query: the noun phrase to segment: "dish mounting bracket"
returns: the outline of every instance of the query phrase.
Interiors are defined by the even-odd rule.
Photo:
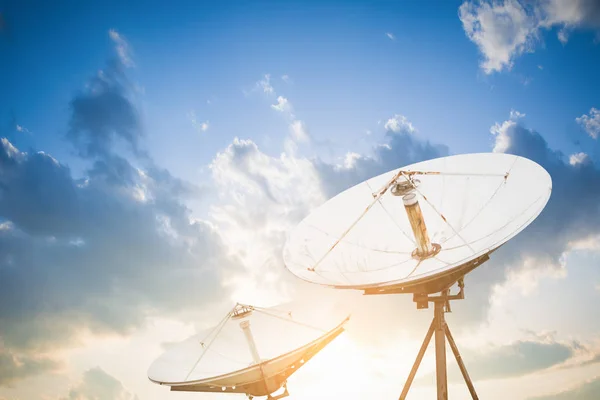
[[[289,396],[289,393],[287,387],[287,383],[286,381],[283,385],[284,391],[280,394],[275,396],[269,395],[267,396],[267,400],[278,400]]]
[[[287,386],[287,382],[288,381],[284,382],[282,386],[284,390],[283,392],[279,394],[274,396],[271,394],[267,395],[267,396],[266,400],[279,400],[281,399],[289,396],[289,394]],[[247,396],[249,400],[253,400],[254,396],[248,394]]]

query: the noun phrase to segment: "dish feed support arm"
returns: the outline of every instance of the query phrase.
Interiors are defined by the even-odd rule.
[[[423,357],[432,338],[435,335],[436,374],[437,392],[437,400],[448,400],[447,383],[446,354],[446,349],[445,345],[447,339],[473,400],[478,400],[477,394],[449,328],[444,317],[444,313],[450,311],[449,304],[450,300],[464,299],[464,285],[461,278],[459,281],[460,292],[456,295],[450,295],[449,290],[445,290],[440,296],[427,296],[426,300],[421,298],[420,301],[434,302],[434,316],[424,340],[399,398],[399,400],[405,400],[409,390]]]
[[[245,320],[240,323],[240,327],[241,327],[243,331],[249,347],[253,360],[254,364],[260,364],[261,360],[250,328],[250,322],[247,320]]]

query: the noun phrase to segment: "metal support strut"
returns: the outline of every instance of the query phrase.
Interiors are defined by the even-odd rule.
[[[435,302],[434,313],[435,335],[436,374],[437,392],[438,400],[448,400],[447,385],[446,351],[445,344],[445,336],[446,324],[444,316],[444,304],[439,302]]]
[[[430,326],[408,377],[406,381],[401,394],[398,400],[405,400],[409,390],[423,357],[432,338],[435,332],[436,377],[437,389],[437,400],[448,400],[447,381],[446,356],[446,349],[445,344],[447,339],[473,400],[479,400],[455,342],[445,321],[444,313],[449,311],[449,300],[464,299],[464,285],[461,278],[459,282],[460,292],[456,295],[449,295],[449,290],[444,290],[440,296],[427,296],[427,301],[434,303],[434,316]]]

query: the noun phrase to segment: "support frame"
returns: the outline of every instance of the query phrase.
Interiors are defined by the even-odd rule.
[[[449,289],[442,291],[440,295],[436,296],[427,295],[426,298],[415,295],[415,302],[421,302],[425,301],[434,303],[434,315],[432,321],[401,393],[399,400],[405,400],[407,396],[415,376],[432,338],[435,337],[436,374],[437,396],[437,400],[448,400],[447,372],[446,353],[446,339],[449,344],[473,400],[479,400],[473,384],[459,351],[455,341],[445,320],[444,313],[450,311],[450,301],[464,299],[464,284],[462,278],[458,282],[460,290],[457,295],[449,295]]]

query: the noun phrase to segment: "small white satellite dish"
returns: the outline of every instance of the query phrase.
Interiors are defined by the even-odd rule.
[[[452,283],[467,270],[481,264],[489,254],[521,231],[539,215],[550,197],[552,185],[550,176],[541,166],[526,158],[500,153],[480,153],[444,157],[421,162],[391,171],[367,180],[337,195],[312,212],[292,231],[284,248],[284,261],[287,268],[298,277],[309,282],[339,288],[365,290],[368,294],[380,291],[423,292],[425,283],[442,282],[444,277],[450,277],[446,283]],[[430,293],[439,292],[443,287],[434,284]]]
[[[540,214],[550,198],[552,187],[551,177],[541,166],[526,158],[500,153],[479,153],[438,158],[403,167],[367,180],[339,194],[308,215],[291,233],[284,248],[284,262],[291,272],[305,281],[337,288],[363,290],[365,294],[413,293],[417,308],[427,308],[430,302],[434,303],[434,317],[399,399],[404,400],[430,341],[435,336],[437,399],[447,400],[446,339],[449,343],[473,399],[479,399],[443,314],[450,311],[450,301],[464,299],[464,275],[488,260],[490,254],[524,229]],[[458,281],[459,293],[451,296],[450,289]]]
[[[336,325],[323,328],[310,325],[297,320],[292,313],[274,308],[262,308],[238,303],[221,321],[217,326],[204,333],[196,335],[174,346],[157,359],[149,368],[148,377],[152,382],[170,387],[172,391],[242,393],[247,395],[250,399],[255,396],[268,396],[268,399],[278,399],[288,395],[286,382],[288,377],[296,371],[342,332],[348,317]],[[276,396],[272,395],[283,387],[285,392]]]

